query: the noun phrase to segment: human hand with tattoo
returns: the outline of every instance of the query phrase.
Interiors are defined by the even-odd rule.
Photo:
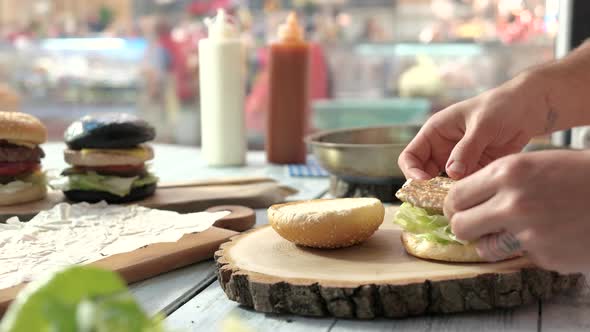
[[[445,214],[449,217],[453,233],[459,238],[465,241],[477,241],[476,248],[481,257],[490,261],[502,260],[518,252],[525,251],[528,257],[539,266],[551,270],[568,273],[575,272],[590,272],[590,242],[588,238],[590,231],[590,219],[588,215],[588,197],[590,197],[590,178],[588,172],[590,165],[590,151],[553,150],[510,155],[497,160],[481,170],[456,183],[451,189],[444,205]]]
[[[399,157],[398,163],[407,178],[429,179],[444,171],[451,177],[458,180],[455,190],[450,190],[445,205],[445,211],[457,236],[472,241],[479,239],[479,243],[499,243],[498,236],[507,234],[502,232],[518,230],[518,234],[509,234],[500,240],[509,239],[511,250],[524,249],[531,251],[537,262],[549,262],[563,257],[548,256],[547,248],[554,248],[560,240],[564,249],[569,240],[556,238],[539,216],[545,214],[554,222],[560,222],[563,209],[538,209],[553,206],[556,201],[569,201],[584,206],[588,196],[575,194],[571,186],[557,186],[560,182],[570,185],[584,186],[581,169],[590,169],[589,152],[566,152],[546,151],[534,155],[518,154],[532,137],[576,126],[590,125],[590,110],[586,109],[590,102],[590,43],[586,43],[563,59],[528,70],[503,85],[450,107],[432,116]],[[486,252],[490,246],[480,246],[480,255],[491,260],[502,259],[502,254]],[[567,228],[581,230],[590,224],[590,218],[577,218],[578,227]],[[563,158],[574,160],[582,165],[575,166],[571,162],[565,163]],[[550,182],[543,177],[552,169]],[[482,227],[480,220],[487,220],[488,227]],[[510,224],[502,224],[495,217],[506,220]],[[458,188],[469,188],[468,194]],[[570,264],[567,268],[575,268],[576,264]],[[553,267],[549,264],[540,264],[544,267]],[[544,238],[534,238],[540,233]],[[504,252],[508,256],[514,252]]]

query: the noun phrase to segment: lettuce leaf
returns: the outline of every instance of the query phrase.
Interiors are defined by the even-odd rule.
[[[151,173],[147,173],[146,175],[147,176],[141,177],[133,182],[133,187],[140,187],[153,184],[158,182],[157,181],[159,180],[156,176]]]
[[[437,242],[443,244],[449,244],[453,243],[458,244],[467,244],[467,242],[459,240],[452,232],[449,224],[449,220],[444,216],[440,215],[434,215],[430,214],[424,209],[416,207],[411,204],[406,202],[401,205],[394,218],[394,223],[400,226],[403,230],[416,235],[420,238],[431,241]]]
[[[83,174],[73,174],[66,177],[61,181],[52,182],[51,184],[52,188],[65,191],[70,190],[89,190],[109,192],[110,193],[122,197],[128,195],[133,188],[154,184],[158,181],[158,178],[154,175],[150,173],[142,177],[137,176],[133,177],[125,177],[101,175],[94,172],[90,172]]]

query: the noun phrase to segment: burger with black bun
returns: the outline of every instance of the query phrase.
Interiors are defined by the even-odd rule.
[[[124,203],[141,200],[154,194],[158,178],[147,170],[145,163],[155,157],[152,148],[145,143],[155,138],[155,129],[145,121],[140,119],[133,115],[120,113],[109,113],[100,115],[84,117],[70,125],[66,130],[64,137],[68,148],[64,152],[65,161],[72,166],[62,172],[66,180],[59,186],[69,200],[77,202],[83,201],[92,203],[102,201],[110,203]]]
[[[43,150],[38,146],[47,140],[47,130],[40,120],[30,115],[16,112],[0,112],[0,206],[14,205],[43,199],[46,195],[46,181],[45,176],[41,169],[41,159],[45,156]]]

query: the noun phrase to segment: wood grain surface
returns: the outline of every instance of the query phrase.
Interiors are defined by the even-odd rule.
[[[198,212],[213,206],[225,205],[230,204],[247,206],[251,208],[265,208],[273,204],[284,202],[288,196],[297,192],[293,189],[282,185],[270,179],[256,178],[250,181],[246,179],[234,180],[202,182],[183,182],[170,183],[165,187],[157,189],[155,194],[142,201],[131,203],[147,207],[185,213]],[[5,221],[11,217],[16,216],[23,220],[29,220],[41,211],[50,209],[57,204],[65,201],[63,194],[59,191],[50,191],[44,200],[18,205],[0,207],[0,222]]]
[[[236,237],[223,245],[215,255],[219,270],[218,275],[221,286],[230,299],[258,311],[269,313],[290,313],[308,316],[331,316],[347,318],[372,319],[379,316],[395,318],[432,313],[451,313],[499,308],[508,308],[531,303],[541,299],[546,299],[574,286],[578,279],[578,275],[562,275],[537,268],[525,257],[497,263],[477,264],[454,264],[422,260],[406,254],[400,241],[401,230],[391,223],[391,213],[387,214],[386,221],[374,236],[361,245],[337,250],[322,250],[299,247],[283,239],[270,227],[261,228]]]

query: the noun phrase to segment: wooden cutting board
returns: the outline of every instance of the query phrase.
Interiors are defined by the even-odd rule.
[[[213,180],[160,184],[154,195],[142,201],[131,203],[151,208],[174,211],[181,213],[188,213],[201,211],[212,206],[232,204],[247,206],[251,208],[265,208],[277,203],[284,202],[287,197],[297,192],[293,189],[281,185],[274,180],[267,178],[238,178],[229,180]],[[21,221],[29,220],[41,211],[50,209],[57,204],[66,201],[61,191],[50,191],[44,200],[19,205],[0,207],[0,222],[6,221],[9,217],[18,216]]]
[[[344,318],[370,319],[381,316],[395,318],[431,313],[445,313],[513,307],[549,297],[575,285],[580,275],[562,275],[538,269],[526,257],[493,264],[453,264],[422,260],[406,254],[400,240],[401,230],[392,223],[392,210],[388,209],[384,224],[368,241],[360,245],[336,250],[322,250],[299,247],[283,239],[270,227],[260,228],[238,236],[223,245],[215,255],[218,266],[218,279],[228,298],[257,311],[268,313],[289,313],[310,316],[334,316]]]
[[[111,256],[91,264],[92,265],[118,272],[128,283],[138,282],[194,263],[212,258],[214,253],[224,241],[254,226],[256,220],[254,210],[240,206],[218,206],[206,210],[210,212],[225,211],[231,211],[231,214],[217,221],[211,228],[199,233],[185,235],[176,243],[160,243],[147,246],[128,253]],[[6,289],[0,290],[0,318],[8,306],[25,284]]]

